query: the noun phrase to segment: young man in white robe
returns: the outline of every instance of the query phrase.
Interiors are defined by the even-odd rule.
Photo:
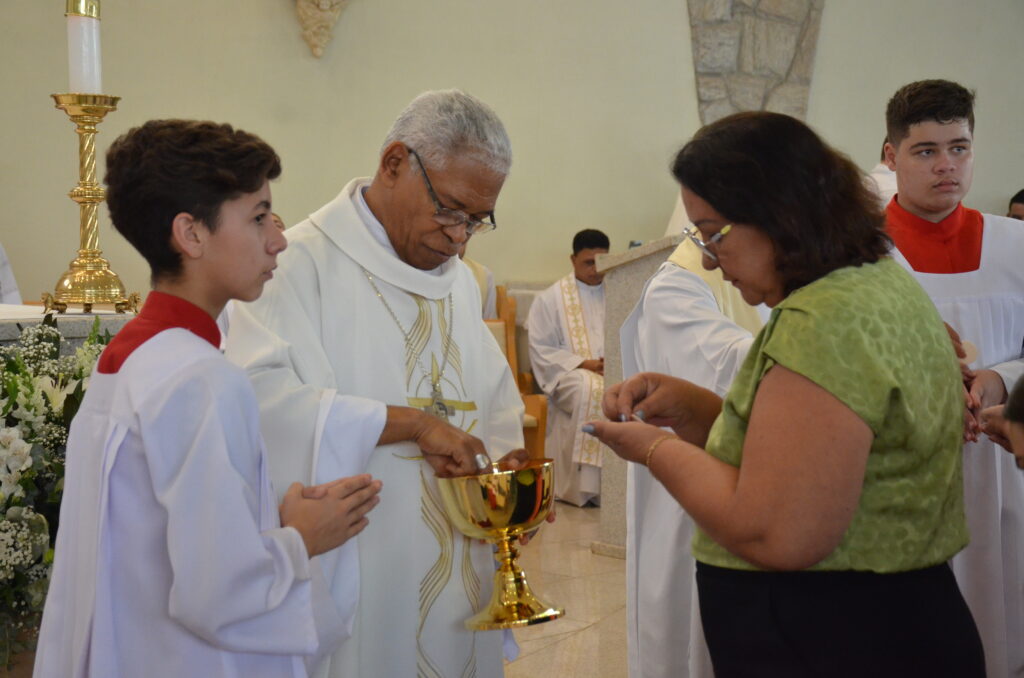
[[[470,450],[484,465],[513,451],[514,459],[525,459],[522,443],[522,402],[505,358],[481,318],[480,292],[473,276],[456,254],[469,238],[494,229],[494,207],[511,162],[510,143],[501,121],[484,103],[458,90],[420,94],[399,116],[383,143],[375,177],[350,181],[336,198],[288,231],[289,248],[280,258],[276,278],[257,303],[235,305],[226,356],[249,370],[259,400],[272,480],[311,482],[365,470],[384,481],[384,490],[370,526],[340,551],[346,563],[358,567],[359,577],[333,580],[332,591],[337,600],[359,599],[353,634],[330,659],[326,675],[338,678],[417,676],[497,678],[502,675],[502,632],[468,632],[463,623],[489,601],[495,564],[489,546],[466,538],[445,518],[433,467],[421,461],[422,451]],[[411,443],[390,440],[365,455],[345,444],[351,422],[335,404],[338,392],[360,396],[417,413],[424,434]]]
[[[697,595],[694,560],[690,548],[693,535],[693,520],[643,465],[627,465],[627,641],[630,678],[713,678],[713,671],[702,629]],[[767,307],[750,307],[734,287],[724,281],[720,270],[707,271],[702,265],[702,250],[689,240],[682,242],[646,284],[638,302],[620,330],[624,379],[647,370],[685,379],[724,397],[767,314]],[[682,231],[689,237],[695,237],[692,230]]]
[[[603,275],[596,270],[596,256],[609,251],[609,239],[602,231],[586,228],[574,236],[570,260],[574,270],[538,295],[531,304],[526,325],[528,333],[531,368],[541,390],[548,396],[549,404],[545,449],[555,462],[555,494],[557,499],[580,506],[599,502],[601,483],[601,469],[604,446],[594,437],[581,433],[580,428],[585,422],[601,417],[601,402],[604,390],[604,329],[605,305]]]
[[[970,188],[973,171],[973,94],[958,84],[940,79],[909,83],[894,94],[887,107],[886,163],[896,172],[898,193],[886,210],[887,230],[897,246],[893,256],[907,267],[930,295],[945,322],[963,338],[977,346],[977,357],[970,362],[966,377],[970,410],[968,438],[976,439],[978,410],[1004,403],[1010,389],[1024,372],[1024,269],[1020,258],[1024,248],[1024,231],[1015,220],[967,209],[961,202]],[[1009,455],[999,454],[990,440],[982,439],[964,445],[965,502],[970,536],[969,546],[951,560],[953,569],[982,637],[988,676],[1024,675],[1024,480]]]
[[[377,503],[380,483],[363,474],[315,488],[290,485],[280,505],[268,477],[254,394],[243,371],[222,358],[215,319],[229,299],[253,300],[257,298],[287,243],[270,219],[270,181],[281,173],[277,154],[259,138],[226,125],[174,120],[149,122],[116,140],[107,155],[107,199],[114,225],[150,263],[154,288],[140,314],[120,331],[101,356],[69,435],[65,483],[53,569],[35,660],[36,678],[303,676],[344,637],[351,608],[340,608],[326,595],[327,583],[317,557],[353,537],[368,524],[365,514]]]

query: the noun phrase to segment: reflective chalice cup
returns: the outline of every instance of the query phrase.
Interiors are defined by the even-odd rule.
[[[516,561],[518,554],[516,543],[520,535],[540,525],[549,513],[553,499],[553,465],[550,459],[530,461],[520,470],[504,470],[495,466],[479,475],[437,479],[441,496],[448,518],[462,533],[472,538],[485,540],[496,545],[495,559],[499,562],[490,603],[485,609],[464,623],[468,630],[487,630],[522,627],[552,620],[564,615],[564,609],[550,606],[538,600],[529,587],[524,573]]]

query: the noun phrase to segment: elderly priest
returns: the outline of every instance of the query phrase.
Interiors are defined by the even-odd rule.
[[[335,393],[364,397],[417,413],[430,426],[441,424],[467,438],[478,436],[493,459],[522,447],[522,403],[504,356],[481,320],[479,289],[471,271],[455,255],[471,236],[495,229],[494,207],[511,163],[510,143],[502,123],[487,105],[458,90],[422,93],[399,115],[383,144],[374,178],[351,180],[336,198],[288,231],[289,249],[280,257],[277,276],[257,303],[241,306],[232,314],[227,356],[248,368],[258,396],[275,487],[367,471],[383,481],[380,504],[356,545],[357,553],[343,552],[341,558],[357,558],[359,578],[335,578],[331,589],[339,603],[359,597],[352,637],[332,656],[320,675],[372,678],[387,676],[498,677],[502,675],[502,633],[466,631],[462,622],[488,602],[494,568],[490,547],[463,537],[445,518],[432,467],[421,460],[421,450],[411,443],[381,444],[366,457],[342,444],[344,418],[336,416]],[[377,428],[374,411],[368,407],[366,427]]]

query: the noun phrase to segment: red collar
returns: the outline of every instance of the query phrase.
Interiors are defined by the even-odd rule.
[[[886,228],[893,241],[915,271],[927,273],[960,273],[976,270],[980,264],[984,217],[980,212],[964,207],[961,202],[945,219],[935,223],[912,214],[899,205],[895,196],[886,207]]]
[[[138,315],[121,329],[104,351],[99,360],[98,372],[108,374],[116,373],[127,359],[137,348],[157,334],[167,329],[178,328],[189,330],[215,347],[219,347],[221,338],[220,331],[214,319],[199,307],[182,298],[156,291],[151,291]]]
[[[935,240],[945,241],[957,235],[970,220],[970,213],[975,211],[964,207],[962,203],[958,203],[955,209],[946,217],[938,222],[932,222],[913,214],[902,207],[897,201],[898,196],[894,196],[886,209],[890,233],[894,230],[909,230],[914,232],[917,236]]]

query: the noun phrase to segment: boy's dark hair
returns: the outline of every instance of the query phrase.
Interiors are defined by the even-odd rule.
[[[272,148],[259,137],[225,124],[185,120],[152,120],[139,127],[133,128],[113,142],[106,155],[107,170],[104,179],[107,188],[107,203],[114,226],[150,264],[152,281],[165,277],[176,277],[181,271],[181,255],[171,245],[171,228],[174,217],[182,212],[190,214],[213,231],[217,228],[220,206],[225,202],[259,190],[265,180],[277,178],[281,171],[280,159]]]
[[[1012,209],[1012,204],[1024,204],[1024,188],[1012,196],[1009,203],[1009,208]]]
[[[607,235],[600,230],[592,229],[584,229],[575,234],[572,244],[574,256],[584,249],[610,249],[610,241]]]
[[[729,221],[758,228],[774,242],[777,267],[783,279],[785,295],[837,269],[878,261],[892,246],[883,229],[884,218],[879,209],[876,196],[866,186],[862,173],[848,158],[826,145],[807,125],[786,115],[765,112],[746,112],[734,114],[702,128],[678,153],[670,169],[680,184],[704,200]]]
[[[935,79],[914,82],[900,88],[889,100],[886,111],[887,138],[890,143],[897,147],[909,134],[910,127],[915,124],[932,121],[945,124],[958,120],[966,120],[972,134],[974,127],[974,93],[955,82]]]

